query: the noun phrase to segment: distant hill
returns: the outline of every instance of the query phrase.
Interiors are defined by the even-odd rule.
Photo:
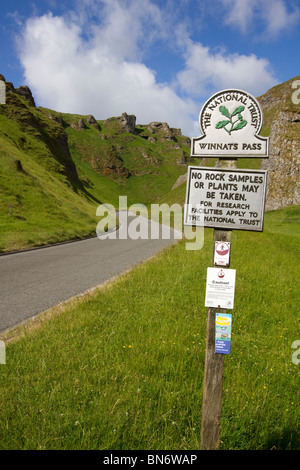
[[[0,75],[0,80],[4,81],[6,86],[6,104],[0,105],[0,251],[7,251],[92,235],[94,235],[97,222],[96,209],[100,203],[111,203],[117,208],[119,195],[128,195],[128,205],[136,202],[149,204],[170,190],[178,177],[186,172],[186,165],[189,159],[189,139],[181,135],[180,129],[172,129],[165,123],[154,122],[146,125],[136,125],[134,116],[124,115],[97,122],[94,117],[58,113],[52,110],[36,107],[34,99],[28,87],[20,87],[16,89]]]
[[[95,190],[99,183],[99,175],[101,175],[104,186],[115,184],[117,191],[112,199],[119,195],[127,195],[129,203],[137,203],[150,204],[170,190],[178,177],[186,172],[187,163],[191,161],[189,156],[190,150],[190,139],[182,135],[180,129],[170,128],[167,123],[157,122],[146,124],[136,124],[136,116],[128,115],[124,112],[122,116],[109,118],[103,121],[96,121],[93,116],[76,116],[62,113],[63,124],[68,137],[70,152],[80,175],[85,175],[91,191]],[[111,202],[104,192],[101,199],[107,202]],[[94,179],[97,173],[97,181]]]

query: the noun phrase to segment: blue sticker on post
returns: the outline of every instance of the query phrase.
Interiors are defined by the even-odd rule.
[[[216,313],[215,341],[215,353],[224,354],[230,354],[231,342],[232,315],[230,314]]]

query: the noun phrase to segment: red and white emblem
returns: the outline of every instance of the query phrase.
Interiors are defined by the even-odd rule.
[[[224,242],[221,242],[216,245],[216,251],[220,256],[224,256],[228,254],[229,250],[229,246],[228,244]]]
[[[230,252],[230,242],[226,242],[218,241],[215,244],[214,261],[214,265],[224,266],[228,267],[229,266]]]

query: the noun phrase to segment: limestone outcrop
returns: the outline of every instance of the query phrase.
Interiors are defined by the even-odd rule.
[[[268,170],[268,182],[267,189],[266,210],[276,210],[291,205],[300,205],[300,104],[294,103],[292,98],[294,90],[293,84],[300,77],[296,77],[272,88],[262,96],[258,98],[263,110],[264,116],[264,135],[269,135],[270,141],[269,158],[262,160],[261,168]]]
[[[300,113],[282,110],[273,122],[271,126],[270,137],[270,146],[269,159],[262,160],[262,169],[267,169],[269,173],[267,195],[266,210],[274,210],[291,205],[295,205],[300,204]]]

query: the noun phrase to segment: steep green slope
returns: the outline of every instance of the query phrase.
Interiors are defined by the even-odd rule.
[[[79,178],[75,166],[68,149],[67,138],[60,125],[55,121],[47,118],[41,110],[34,107],[23,97],[14,92],[13,87],[7,86],[7,103],[0,106],[0,251],[8,251],[90,235],[94,233],[96,221],[95,212],[95,200],[88,192]]]
[[[97,222],[96,209],[100,203],[111,203],[118,207],[119,195],[128,195],[128,204],[135,202],[148,203],[170,190],[178,176],[185,172],[185,162],[189,153],[188,138],[181,136],[180,130],[172,130],[165,124],[152,128],[148,126],[134,128],[131,133],[120,128],[119,118],[112,118],[98,123],[85,116],[63,114],[43,108],[36,108],[31,92],[27,87],[14,88],[11,83],[6,82],[6,105],[0,105],[0,252],[10,251],[87,236],[94,235]]]
[[[108,202],[114,202],[116,195],[128,195],[128,203],[151,203],[171,189],[178,176],[186,172],[186,163],[189,158],[189,139],[181,135],[180,129],[170,129],[166,123],[152,123],[147,126],[134,126],[131,133],[123,130],[119,117],[109,119],[92,124],[88,123],[88,116],[78,116],[63,114],[63,119],[68,138],[70,151],[73,159],[76,163],[79,173],[86,176],[92,193],[101,184],[106,187],[105,195],[101,198]],[[81,128],[76,124],[81,120]],[[91,168],[95,171],[91,174]]]

